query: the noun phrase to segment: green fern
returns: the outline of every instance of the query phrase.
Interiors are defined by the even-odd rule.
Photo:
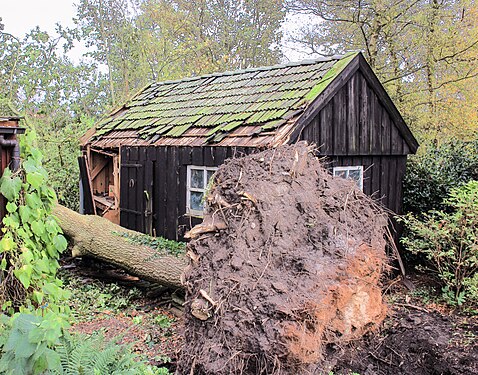
[[[131,345],[120,345],[121,335],[109,341],[101,334],[96,334],[89,336],[78,334],[70,334],[67,330],[63,330],[63,334],[52,344],[48,344],[43,338],[44,331],[40,330],[43,317],[26,314],[20,314],[13,320],[0,315],[0,374],[18,375],[31,374],[56,375],[166,375],[170,373],[166,369],[149,366],[131,351]]]
[[[117,375],[150,375],[161,374],[158,369],[154,369],[142,362],[138,361],[138,357],[130,350],[130,346],[117,344],[121,337],[107,341],[102,334],[97,334],[90,336],[66,333],[60,340],[60,344],[55,349],[60,358],[61,367],[49,372],[50,375],[102,375],[106,374]]]

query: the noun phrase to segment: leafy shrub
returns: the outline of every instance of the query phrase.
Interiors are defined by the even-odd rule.
[[[129,346],[121,345],[115,340],[106,341],[102,335],[89,335],[71,334],[59,325],[57,329],[63,333],[59,335],[45,337],[43,327],[51,323],[49,318],[27,314],[17,314],[11,319],[5,316],[0,319],[0,347],[2,354],[0,361],[0,374],[44,374],[59,375],[76,374],[94,375],[98,374],[165,375],[170,374],[167,370],[149,366],[130,350]]]
[[[471,180],[478,180],[478,140],[467,142],[456,140],[452,140],[439,145],[433,144],[428,144],[422,145],[420,154],[410,158],[407,166],[407,170],[404,179],[404,212],[410,212],[418,214],[432,210],[441,210],[446,209],[444,201],[451,189]]]
[[[449,196],[443,203],[448,212],[442,211],[431,211],[418,218],[409,213],[404,219],[409,232],[402,240],[407,249],[415,254],[424,254],[428,262],[425,268],[434,271],[443,284],[443,296],[448,303],[461,305],[465,302],[473,303],[478,301],[478,181],[471,181],[461,186],[451,189]]]
[[[51,348],[58,340],[62,330],[64,321],[62,321],[56,326],[56,330],[51,330],[51,324],[52,320],[50,316],[44,317],[29,314],[16,314],[12,319],[4,315],[0,321],[1,332],[0,337],[0,347],[2,350],[2,355],[0,359],[0,373],[5,374],[38,374],[50,368],[58,367],[60,363],[60,356]]]
[[[67,243],[58,224],[51,215],[51,211],[56,199],[54,191],[46,185],[48,178],[46,171],[42,166],[42,156],[38,149],[31,146],[34,141],[34,134],[30,133],[21,138],[21,147],[22,161],[20,169],[13,173],[7,167],[0,181],[0,191],[7,201],[6,208],[8,213],[3,219],[3,236],[0,241],[0,286],[4,292],[0,296],[1,310],[11,313],[21,308],[43,314],[45,309],[57,313],[68,313],[67,309],[62,302],[68,297],[69,293],[62,289],[62,283],[56,276],[60,254],[66,249]]]
[[[38,120],[33,125],[37,129],[38,135],[38,146],[41,150],[44,156],[44,166],[50,176],[49,182],[50,186],[54,189],[57,195],[59,203],[75,211],[79,210],[79,170],[77,157],[80,155],[80,138],[93,123],[92,119],[82,118],[80,121],[73,122],[69,119],[63,121],[59,120],[61,125],[55,124],[56,126]]]
[[[22,160],[20,169],[15,172],[6,169],[0,181],[0,192],[7,200],[7,214],[3,220],[2,237],[0,241],[0,298],[1,310],[11,315],[0,315],[0,373],[9,375],[64,374],[126,374],[165,375],[169,372],[165,369],[154,368],[142,362],[126,346],[122,346],[113,341],[107,342],[100,336],[91,337],[70,335],[67,330],[70,311],[65,301],[69,296],[69,292],[63,289],[63,283],[57,278],[58,262],[61,252],[65,250],[67,243],[59,226],[51,215],[51,211],[56,199],[55,192],[46,183],[51,181],[42,165],[42,156],[40,151],[32,146],[35,141],[35,135],[31,132],[21,138],[21,152]]]

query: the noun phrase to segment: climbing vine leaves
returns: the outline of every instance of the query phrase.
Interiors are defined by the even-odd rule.
[[[38,149],[31,146],[35,135],[31,133],[22,138],[21,142],[22,154],[22,163],[20,169],[13,173],[8,167],[0,181],[0,193],[4,195],[7,201],[6,207],[7,213],[3,220],[3,236],[0,242],[0,267],[4,276],[0,281],[1,287],[5,291],[0,298],[2,310],[12,312],[16,310],[26,310],[44,315],[46,311],[58,314],[67,312],[67,308],[60,302],[68,297],[68,292],[62,289],[61,281],[56,278],[56,272],[59,266],[58,261],[60,254],[67,248],[67,242],[60,228],[51,213],[52,208],[56,200],[55,193],[47,184],[48,176],[42,165],[42,156]]]

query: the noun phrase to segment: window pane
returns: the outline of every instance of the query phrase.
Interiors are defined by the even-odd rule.
[[[202,211],[203,209],[203,204],[202,200],[203,198],[203,193],[201,192],[190,192],[190,209],[193,210],[198,211]]]
[[[340,177],[343,178],[347,178],[347,172],[349,171],[345,170],[335,170],[334,172],[334,176]]]
[[[199,188],[203,189],[204,187],[204,171],[202,170],[195,169],[191,169],[191,177],[190,184],[191,182],[191,187],[195,188]]]
[[[349,170],[349,178],[354,180],[358,182],[362,181],[361,180],[361,170]]]
[[[209,183],[212,176],[214,175],[215,171],[211,170],[208,170],[207,173],[207,180],[208,182],[206,183]]]

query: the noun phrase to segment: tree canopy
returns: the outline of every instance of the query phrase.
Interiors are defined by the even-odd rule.
[[[471,137],[477,128],[476,105],[476,88],[478,81],[478,32],[477,5],[472,0],[348,0],[344,1],[288,0],[287,7],[291,12],[308,14],[321,19],[320,27],[303,26],[293,37],[295,42],[312,52],[320,54],[332,54],[352,50],[361,50],[412,127],[422,137],[438,138],[446,136]]]

